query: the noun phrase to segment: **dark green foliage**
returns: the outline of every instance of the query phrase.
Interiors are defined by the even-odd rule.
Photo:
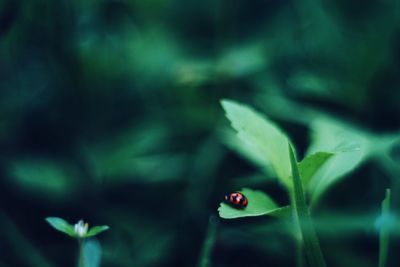
[[[386,188],[391,188],[391,212],[396,225],[400,199],[400,144],[399,8],[398,1],[271,1],[208,0],[200,1],[122,0],[65,0],[58,1],[0,0],[0,266],[69,267],[76,265],[77,245],[67,236],[54,230],[42,219],[55,214],[70,222],[81,220],[112,226],[110,230],[97,236],[98,242],[88,243],[95,265],[119,267],[132,266],[197,266],[202,258],[210,266],[295,266],[295,244],[299,234],[292,228],[290,207],[292,183],[287,141],[295,148],[306,201],[328,266],[377,266],[379,237],[374,223]],[[254,214],[266,214],[278,216],[250,216],[229,220],[219,218],[217,209],[225,193],[243,189],[268,198]],[[398,228],[389,228],[390,241],[386,266],[399,266],[396,253],[400,248]],[[224,101],[225,111],[238,120],[232,124],[239,135],[239,141],[229,126],[220,105],[220,99],[233,99]],[[206,237],[210,217],[215,218],[214,230]],[[260,129],[266,130],[277,138],[270,141]],[[247,210],[230,210],[237,217]],[[242,137],[253,142],[250,147]]]

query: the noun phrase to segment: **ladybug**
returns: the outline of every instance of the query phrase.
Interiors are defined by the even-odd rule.
[[[225,197],[225,202],[232,206],[236,208],[242,209],[246,207],[248,203],[248,199],[242,193],[238,192],[231,192],[233,193],[226,194]]]

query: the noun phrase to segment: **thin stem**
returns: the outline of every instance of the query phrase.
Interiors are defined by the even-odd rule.
[[[302,183],[298,168],[296,159],[292,148],[289,143],[289,148],[290,160],[292,172],[293,188],[292,194],[293,194],[292,200],[292,204],[295,209],[295,213],[297,216],[298,222],[300,229],[304,248],[307,259],[310,267],[327,267],[319,244],[318,238],[311,219],[308,208],[306,204]]]
[[[297,211],[295,209],[295,200],[293,194],[291,194],[292,211],[293,227],[293,235],[295,240],[296,258],[296,267],[304,267],[305,265],[304,251],[302,235],[300,227],[299,219],[297,215]]]
[[[379,267],[384,267],[387,265],[387,261],[389,244],[389,230],[386,221],[386,226],[384,223],[381,227],[379,237]],[[391,189],[387,189],[386,192],[385,199],[383,200],[381,205],[382,213],[381,215],[383,218],[389,216],[390,212],[391,193]]]
[[[296,239],[296,266],[299,267],[304,267],[304,258],[303,243],[301,239]]]
[[[210,216],[207,232],[204,241],[200,255],[200,258],[198,263],[198,267],[209,267],[210,265],[210,258],[213,245],[214,245],[217,225],[214,216]]]
[[[78,267],[85,267],[84,257],[84,253],[83,242],[85,242],[81,239],[79,239],[79,250]]]

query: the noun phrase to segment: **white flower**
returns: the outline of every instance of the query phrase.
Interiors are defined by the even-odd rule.
[[[89,227],[88,223],[84,223],[84,221],[83,220],[79,220],[74,226],[74,230],[76,234],[80,237],[84,237],[87,233]]]

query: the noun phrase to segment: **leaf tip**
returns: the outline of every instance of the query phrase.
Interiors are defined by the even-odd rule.
[[[223,99],[220,100],[220,103],[224,110],[227,110],[228,107],[233,104],[233,101],[228,99],[223,98]]]
[[[52,225],[56,222],[55,221],[59,220],[63,220],[61,218],[49,216],[50,217],[46,217],[45,220],[45,221],[51,225]]]

